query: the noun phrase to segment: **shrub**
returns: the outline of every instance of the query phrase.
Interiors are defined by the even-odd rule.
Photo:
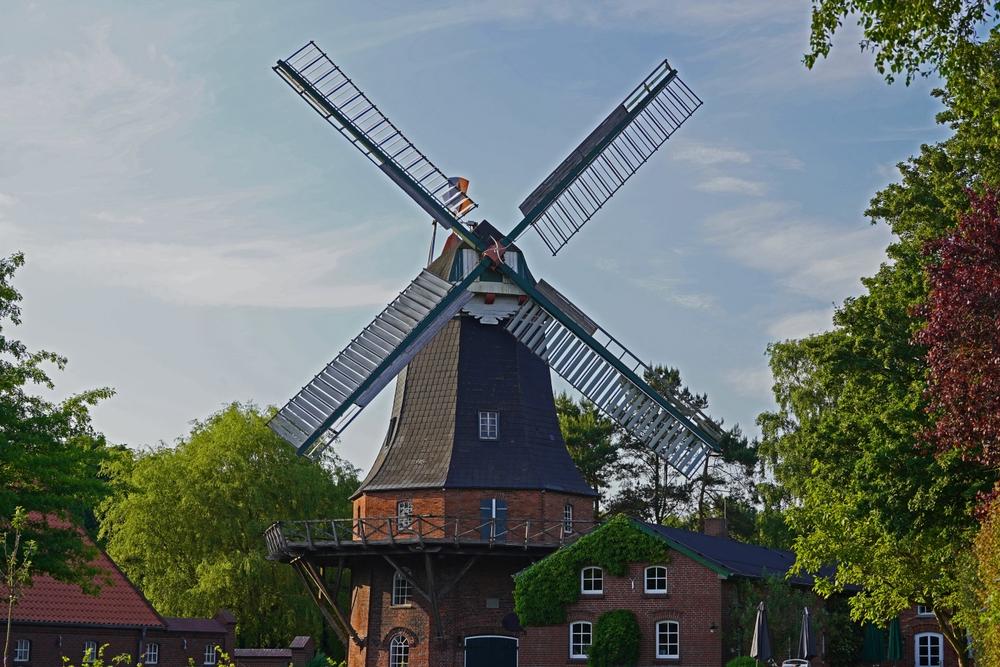
[[[748,656],[739,656],[727,662],[725,667],[758,667],[758,663],[755,659]]]
[[[629,610],[620,609],[607,612],[600,616],[594,628],[592,644],[588,653],[588,667],[634,667],[638,661],[641,636],[639,625],[635,615]]]

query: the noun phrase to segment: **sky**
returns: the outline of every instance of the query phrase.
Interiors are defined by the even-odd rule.
[[[808,41],[809,3],[804,0],[461,2],[6,2],[0,36],[0,254],[23,249],[28,263],[15,280],[24,297],[20,340],[68,356],[70,365],[58,375],[56,397],[102,385],[118,393],[94,410],[94,425],[112,441],[141,449],[173,441],[232,400],[281,405],[333,357],[416,275],[427,259],[431,227],[425,214],[294,95],[270,68],[313,38],[444,173],[469,177],[478,215],[505,231],[518,221],[517,205],[665,56],[705,104],[555,258],[531,232],[518,241],[534,274],[553,284],[645,361],[676,366],[691,389],[710,396],[710,413],[755,434],[755,416],[773,406],[767,344],[828,329],[835,304],[862,291],[859,277],[877,270],[891,235],[863,216],[872,194],[897,178],[895,164],[943,136],[926,79],[909,86],[884,84],[850,28],[839,36],[831,57],[809,72],[800,62]],[[382,439],[390,405],[388,389],[346,431],[337,451],[366,470]]]

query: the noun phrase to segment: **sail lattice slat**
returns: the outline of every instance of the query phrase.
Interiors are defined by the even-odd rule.
[[[423,270],[357,337],[283,407],[279,410],[269,423],[272,430],[299,449],[300,453],[315,455],[331,442],[357,415],[368,403],[412,358],[469,299],[473,294]]]
[[[690,476],[696,473],[716,447],[721,435],[717,426],[699,410],[687,404],[678,397],[644,390],[596,350],[560,322],[535,301],[529,299],[506,324],[507,330],[536,354],[546,360],[553,370],[635,438],[643,442],[684,475]],[[638,378],[643,378],[649,368],[613,337],[594,323],[588,320],[578,323],[595,342],[609,352]]]
[[[701,106],[702,102],[677,75],[668,62],[664,60],[625,100],[521,205],[521,210],[554,255],[567,243],[682,124]]]
[[[425,197],[438,203],[457,220],[476,208],[476,204],[450,181],[379,109],[329,57],[313,42],[309,42],[286,60],[279,61],[274,69],[305,101],[377,166],[381,168],[424,208],[429,209],[420,198]],[[432,210],[427,211],[444,226],[450,228],[452,221]]]

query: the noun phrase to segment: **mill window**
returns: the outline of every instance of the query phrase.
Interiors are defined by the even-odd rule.
[[[656,622],[656,658],[679,658],[679,622],[671,620]]]
[[[568,534],[572,533],[574,529],[573,520],[573,505],[569,503],[564,505],[563,524],[563,530],[564,534]]]
[[[392,591],[392,600],[391,605],[396,606],[410,604],[412,597],[412,588],[410,582],[398,572],[393,574]]]
[[[644,581],[644,589],[645,593],[662,594],[667,593],[667,569],[663,566],[652,566],[645,568]]]
[[[390,667],[408,667],[409,655],[409,642],[407,638],[401,634],[397,634],[390,640],[389,655],[389,663]]]
[[[413,501],[409,499],[397,501],[397,524],[398,530],[403,531],[408,530],[412,527],[413,519]]]
[[[499,412],[495,411],[479,411],[479,440],[498,440]]]
[[[586,659],[592,642],[592,623],[584,621],[579,621],[571,624],[569,630],[569,657],[573,659]]]
[[[603,593],[603,570],[599,567],[586,567],[581,570],[581,592],[585,594],[598,594]]]
[[[19,639],[15,642],[13,657],[14,662],[28,662],[30,659],[30,650],[31,644],[29,639]]]

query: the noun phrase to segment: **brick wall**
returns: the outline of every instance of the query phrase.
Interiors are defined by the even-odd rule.
[[[940,635],[943,648],[943,667],[957,667],[958,659],[956,654],[942,634],[939,623],[934,615],[917,615],[916,607],[912,607],[900,613],[900,625],[903,643],[903,656],[902,665],[912,666],[916,664],[915,654],[916,644],[916,635],[923,633],[932,633]]]
[[[528,629],[522,638],[519,666],[585,664],[586,660],[569,659],[569,624],[575,621],[588,621],[595,624],[600,615],[613,609],[628,609],[635,612],[642,634],[639,664],[686,665],[705,667],[722,665],[722,646],[723,602],[721,582],[715,573],[683,555],[672,553],[668,569],[668,592],[665,596],[644,593],[644,564],[631,564],[625,577],[604,575],[604,594],[594,596],[582,595],[578,602],[567,607],[567,624]],[[655,622],[665,620],[677,620],[680,627],[680,659],[658,659],[655,655]]]
[[[14,623],[11,634],[10,663],[11,667],[60,667],[63,663],[62,657],[69,658],[71,664],[79,666],[82,662],[85,641],[95,641],[99,647],[108,644],[104,652],[105,660],[124,653],[132,656],[133,664],[138,661],[143,632],[136,628],[117,628],[65,626],[21,623]],[[195,665],[203,665],[205,643],[222,646],[227,652],[233,649],[233,637],[224,633],[168,633],[164,630],[146,629],[145,641],[159,644],[159,667],[188,667],[188,658],[193,659]],[[28,639],[31,643],[31,653],[29,662],[13,662],[13,651],[17,639]]]

